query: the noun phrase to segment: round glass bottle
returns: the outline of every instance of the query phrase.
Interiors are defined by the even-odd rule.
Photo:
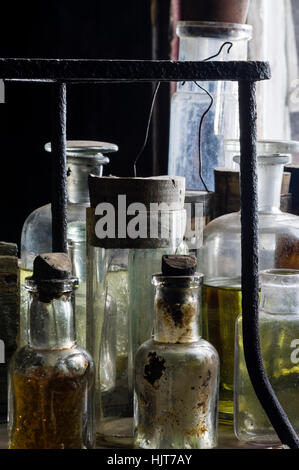
[[[203,334],[215,347],[219,353],[221,364],[220,390],[219,399],[219,411],[220,419],[232,422],[233,418],[233,383],[235,322],[237,317],[241,312],[241,233],[240,212],[220,216],[208,224],[204,231],[203,242],[199,255],[199,264],[201,272],[205,274],[203,302]],[[284,165],[289,161],[289,154],[299,150],[299,142],[258,141],[257,145],[258,159],[258,200],[259,222],[259,269],[286,268],[295,269],[299,268],[299,217],[280,211],[280,198],[283,170]],[[239,141],[230,141],[227,147],[236,154],[239,152]],[[239,161],[239,157],[235,156],[235,161]]]
[[[186,189],[203,189],[199,176],[199,163],[198,134],[200,119],[209,106],[211,101],[208,95],[193,82],[178,83],[176,93],[172,96],[171,107],[168,174],[184,176],[186,180]],[[205,156],[202,172],[203,177],[209,190],[214,190],[214,167],[230,166],[225,160],[224,139],[229,138],[238,138],[238,102],[237,85],[232,82],[199,82],[213,97],[215,103],[205,118],[203,125],[202,152]],[[177,34],[180,38],[179,61],[201,61],[216,54],[224,42],[229,41],[234,44],[228,55],[226,46],[214,60],[218,61],[237,60],[247,60],[247,46],[252,34],[252,27],[248,25],[202,21],[198,22],[182,21],[177,24]]]
[[[199,324],[200,294],[203,274],[184,275],[183,269],[184,256],[162,257],[179,259],[180,267],[180,275],[163,274],[163,263],[162,273],[153,276],[153,283],[156,288],[155,305],[155,322],[154,337],[143,344],[137,351],[135,363],[135,381],[134,404],[135,444],[136,448],[159,449],[194,449],[215,447],[217,443],[217,420],[219,361],[218,354],[212,345],[200,338]],[[197,261],[193,258],[194,266]]]
[[[97,439],[99,444],[116,447],[131,446],[133,442],[133,374],[135,353],[140,344],[152,336],[153,324],[153,289],[150,281],[152,275],[160,266],[162,254],[175,252],[182,242],[185,228],[184,193],[185,178],[156,177],[152,178],[100,178],[90,175],[89,180],[91,208],[87,210],[87,254],[87,303],[88,325],[87,346],[95,361],[96,371],[96,401]],[[108,309],[106,299],[109,295],[113,309]],[[164,206],[154,210],[151,204],[158,205],[164,201]],[[97,230],[100,226],[106,231],[101,235]],[[111,219],[115,225],[111,232],[109,228]]]
[[[267,270],[260,273],[261,294],[259,312],[259,325],[261,348],[263,361],[267,375],[277,397],[288,417],[296,432],[299,433],[298,387],[299,375],[299,270]],[[235,366],[234,415],[235,435],[242,441],[264,445],[272,445],[279,444],[279,439],[255,394],[247,370],[244,355],[242,329],[242,314],[237,319],[236,325]]]
[[[104,155],[119,150],[116,145],[103,142],[89,141],[67,141],[67,162],[68,224],[67,228],[68,250],[73,266],[73,275],[78,277],[80,284],[76,295],[75,318],[78,344],[85,348],[86,342],[86,236],[86,209],[89,205],[88,180],[88,174],[92,173],[102,177],[104,164],[109,163],[109,159]],[[32,274],[33,262],[34,258],[40,253],[50,252],[52,248],[52,227],[51,204],[47,204],[33,211],[26,220],[22,229],[21,244],[21,271],[20,275],[21,295],[20,345],[26,344],[26,307],[27,303],[26,292],[24,285],[24,279]],[[46,151],[51,152],[51,143],[45,145]]]
[[[68,272],[61,269],[67,255],[54,253],[36,257],[33,276],[25,279],[25,283],[28,290],[28,344],[17,350],[9,364],[9,449],[50,449],[93,448],[95,442],[93,418],[93,403],[94,369],[92,358],[85,350],[76,345],[72,301],[73,292],[77,285],[77,279],[68,277],[71,270],[71,264],[68,259]],[[59,258],[54,276],[47,276]],[[45,266],[48,260],[51,262],[51,267]]]

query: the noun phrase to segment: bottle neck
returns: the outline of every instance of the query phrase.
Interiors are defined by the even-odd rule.
[[[68,201],[69,203],[84,204],[89,204],[89,196],[88,179],[88,175],[91,173],[98,176],[102,176],[103,172],[103,163],[99,163],[84,161],[83,162],[79,161],[74,162],[68,158],[67,163],[67,185]]]
[[[270,270],[260,273],[261,291],[260,308],[264,313],[268,313],[274,315],[299,315],[299,270]]]
[[[72,347],[76,342],[71,292],[65,293],[49,301],[42,301],[38,292],[29,292],[28,308],[29,332],[29,343],[32,348],[37,349],[60,349]]]
[[[280,206],[281,190],[283,174],[283,164],[271,164],[259,162],[258,165],[258,208],[259,212],[268,213],[280,213]]]
[[[200,340],[199,317],[199,306],[200,286],[192,287],[188,286],[182,287],[176,285],[168,286],[157,286],[155,300],[155,323],[154,340],[163,343],[190,343]]]

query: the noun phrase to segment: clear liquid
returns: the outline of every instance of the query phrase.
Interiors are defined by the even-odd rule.
[[[259,323],[262,357],[267,375],[278,399],[295,430],[299,433],[299,417],[298,400],[299,378],[299,365],[296,359],[297,355],[291,353],[295,350],[290,345],[299,338],[299,315],[276,315],[266,314],[261,311],[259,315]],[[235,367],[235,414],[234,418],[236,435],[241,440],[264,445],[278,444],[279,440],[266,414],[258,400],[254,391],[247,371],[244,354],[242,331],[242,315],[237,320],[237,340],[236,349],[237,353]]]
[[[203,287],[203,304],[202,327],[203,337],[209,341],[216,349],[220,357],[220,378],[219,401],[219,417],[221,421],[232,422],[233,418],[233,402],[234,380],[234,355],[235,333],[235,322],[242,309],[241,302],[241,287],[239,279],[221,280],[211,281]]]
[[[133,414],[132,391],[129,384],[128,361],[128,271],[121,266],[111,265],[107,273],[107,292],[101,340],[100,363],[100,380],[97,385],[97,394],[100,394],[100,406],[101,414],[97,429],[97,443],[106,445],[129,446],[133,443]]]

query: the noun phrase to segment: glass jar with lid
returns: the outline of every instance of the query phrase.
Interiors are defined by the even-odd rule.
[[[206,338],[213,344],[219,353],[221,364],[221,369],[219,404],[219,414],[221,419],[232,422],[233,418],[233,384],[235,320],[241,312],[241,233],[240,212],[220,216],[208,224],[203,233],[203,243],[199,255],[199,261],[200,271],[205,274],[204,287],[203,330]],[[259,270],[278,268],[299,269],[299,217],[280,211],[280,195],[284,165],[290,160],[290,154],[298,152],[299,148],[299,142],[267,141],[257,141],[259,240]],[[239,141],[228,141],[227,148],[234,153],[235,162],[239,162]]]
[[[171,107],[168,174],[184,176],[186,180],[186,188],[196,190],[203,189],[199,176],[199,160],[198,137],[200,119],[211,103],[210,97],[192,81],[178,84],[176,93],[172,97]],[[202,130],[202,152],[205,157],[202,170],[202,175],[209,190],[214,190],[214,167],[231,166],[226,160],[224,145],[224,139],[231,138],[238,138],[239,123],[238,118],[238,101],[237,84],[232,82],[198,82],[203,87],[213,96],[214,104],[205,118]],[[233,44],[228,54],[228,45],[222,49],[221,53],[213,59],[217,61],[238,60],[247,60],[248,42],[251,38],[253,28],[249,25],[228,23],[200,21],[199,22],[183,21],[177,23],[177,34],[180,38],[179,55],[179,61],[201,61],[217,54],[223,44],[228,41]]]
[[[184,208],[185,181],[183,177],[122,178],[108,177],[100,178],[90,174],[89,181],[91,206],[87,211],[87,290],[88,324],[87,347],[94,358],[96,367],[96,403],[97,439],[99,443],[114,446],[131,446],[133,442],[133,374],[135,353],[140,345],[152,335],[154,317],[153,312],[153,288],[150,281],[153,273],[159,270],[162,255],[175,252],[182,242],[185,229],[186,219]],[[111,300],[108,309],[106,300],[108,295]]]
[[[261,289],[259,312],[259,326],[262,357],[267,376],[280,403],[298,435],[299,431],[298,386],[299,374],[299,270],[272,269],[261,272],[259,277]],[[279,439],[255,394],[247,370],[244,355],[242,327],[242,315],[239,315],[236,325],[234,410],[234,423],[236,436],[242,441],[263,445],[276,445],[280,443]]]
[[[68,217],[67,234],[69,255],[73,264],[73,275],[79,278],[80,286],[76,295],[75,318],[78,344],[84,347],[86,343],[86,283],[85,279],[86,247],[86,208],[89,204],[88,181],[88,174],[92,172],[102,177],[103,167],[110,162],[106,154],[119,150],[117,146],[109,143],[93,141],[68,141],[66,153],[67,161],[67,175]],[[27,218],[23,226],[21,240],[21,271],[20,275],[21,291],[21,312],[20,335],[20,344],[24,345],[27,341],[26,318],[26,310],[27,300],[24,279],[32,274],[33,260],[38,254],[52,251],[51,204],[47,204],[33,211]],[[46,151],[51,152],[51,144],[47,143],[45,147]]]

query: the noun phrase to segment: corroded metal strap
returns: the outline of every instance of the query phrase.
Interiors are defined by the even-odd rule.
[[[51,206],[52,214],[52,252],[67,252],[67,200],[66,177],[66,87],[65,83],[53,83],[52,108],[52,202]]]
[[[165,81],[191,81],[232,80],[236,81],[245,80],[257,81],[270,78],[270,68],[267,62],[231,61],[227,62],[217,61],[204,62],[188,61],[167,61],[134,60],[64,59],[22,59],[0,58],[0,78],[10,80],[46,81],[81,82],[95,83],[100,82],[106,82]]]
[[[256,135],[256,107],[255,82],[239,82],[240,132],[241,159],[240,163],[241,193],[241,228],[242,250],[242,310],[244,354],[249,375],[256,394],[282,443],[292,448],[299,448],[299,440],[286,415],[275,395],[264,369],[261,353],[259,333],[258,314],[259,293],[258,276],[258,213],[257,180]]]

